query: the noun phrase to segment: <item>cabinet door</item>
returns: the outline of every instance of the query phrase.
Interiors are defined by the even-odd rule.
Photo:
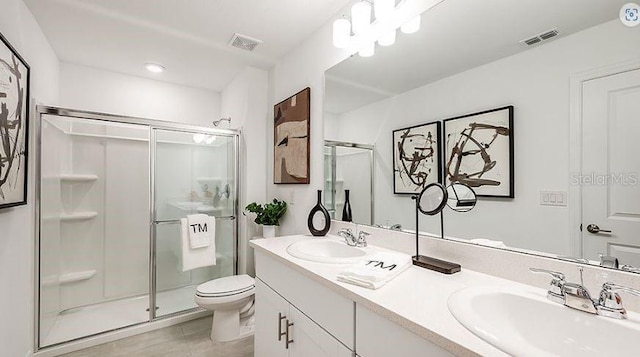
[[[351,357],[355,354],[336,339],[293,306],[290,305],[289,309],[290,316],[290,320],[294,325],[289,328],[289,338],[294,341],[289,344],[289,357]]]
[[[255,302],[255,335],[254,339],[255,343],[255,357],[287,357],[289,352],[285,347],[285,336],[282,336],[279,341],[279,333],[286,331],[286,318],[292,319],[288,315],[289,307],[289,303],[265,284],[260,279],[256,279]]]

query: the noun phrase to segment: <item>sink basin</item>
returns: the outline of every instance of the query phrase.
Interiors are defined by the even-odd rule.
[[[640,336],[640,323],[637,319],[637,314],[629,314],[629,320],[618,320],[590,314],[572,309],[560,304],[549,301],[543,293],[526,290],[486,287],[473,287],[460,290],[451,295],[448,301],[449,310],[460,323],[477,336],[510,355],[525,356],[599,356],[615,355],[624,356],[638,355],[638,343],[636,339]]]
[[[333,240],[325,238],[315,238],[292,243],[287,248],[287,252],[291,255],[298,258],[316,262],[335,264],[345,264],[354,263],[365,257],[366,251],[362,249],[346,245],[346,244],[337,240]]]

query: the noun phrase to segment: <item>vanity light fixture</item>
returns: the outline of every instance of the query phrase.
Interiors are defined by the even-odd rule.
[[[333,22],[333,45],[337,48],[344,49],[353,46],[358,52],[361,57],[369,57],[375,55],[375,41],[382,46],[390,46],[394,44],[396,40],[396,33],[398,26],[398,16],[403,12],[396,9],[396,0],[362,0],[355,3],[351,8],[351,21],[345,16],[338,19]],[[418,15],[399,27],[403,33],[411,34],[420,30],[421,15]],[[385,34],[376,33],[372,36],[380,36],[376,39],[371,39],[372,35],[366,33],[372,31],[373,25],[380,28],[373,29],[373,31],[385,31]],[[375,16],[375,22],[372,23],[372,9]],[[359,44],[352,41],[352,37],[356,37]],[[405,2],[401,2],[398,8],[402,7]]]
[[[350,43],[351,31],[351,24],[344,16],[342,18],[335,20],[333,24],[333,45],[337,48],[343,49],[349,47]]]
[[[361,34],[368,30],[371,23],[371,15],[372,9],[370,4],[365,0],[363,0],[353,5],[351,9],[352,25],[353,31],[356,35]]]
[[[160,73],[164,72],[166,68],[163,66],[159,64],[155,63],[146,63],[145,66],[145,68],[149,71],[153,73]]]

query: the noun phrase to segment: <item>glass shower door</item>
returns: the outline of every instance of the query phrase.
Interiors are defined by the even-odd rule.
[[[153,129],[155,149],[154,168],[154,215],[153,222],[155,241],[155,293],[156,317],[169,315],[198,307],[194,301],[196,288],[200,283],[216,278],[235,274],[236,198],[237,168],[236,135],[214,135],[207,133],[189,132],[159,129]],[[216,217],[215,242],[216,265],[183,271],[183,260],[181,246],[181,229],[180,220],[191,214],[205,214]]]

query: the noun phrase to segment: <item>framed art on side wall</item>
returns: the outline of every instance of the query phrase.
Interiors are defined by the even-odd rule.
[[[514,198],[514,137],[513,132],[514,106],[508,106],[501,108],[495,109],[444,120],[445,156],[445,167],[446,185],[457,182],[471,186],[479,197]]]
[[[27,200],[28,137],[29,93],[30,67],[26,62],[0,33],[0,167],[0,209],[26,204]]]
[[[394,194],[413,194],[420,193],[429,183],[441,182],[442,176],[440,153],[441,141],[440,126],[440,122],[432,122],[393,131],[393,162]]]
[[[310,169],[310,89],[308,87],[274,106],[274,184],[309,184]]]

